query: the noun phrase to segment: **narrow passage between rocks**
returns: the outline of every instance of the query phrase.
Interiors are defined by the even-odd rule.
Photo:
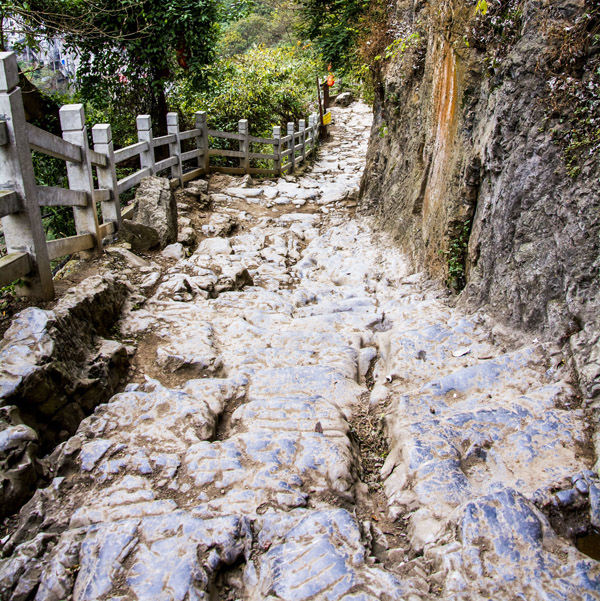
[[[185,227],[196,227],[205,237],[189,258],[175,252],[162,271],[146,271],[120,325],[121,335],[139,342],[131,384],[81,423],[77,434],[56,449],[50,463],[57,477],[22,510],[17,528],[5,545],[0,574],[3,599],[44,601],[301,600],[358,600],[600,599],[599,564],[579,552],[571,541],[600,519],[600,487],[592,470],[584,414],[569,378],[568,361],[550,345],[520,337],[481,314],[466,315],[451,307],[445,290],[419,273],[412,275],[399,248],[354,215],[370,127],[370,110],[357,102],[348,109],[335,109],[331,140],[321,147],[317,162],[303,174],[273,182],[213,175],[208,188],[214,211],[198,213],[193,196],[180,195],[179,208]]]

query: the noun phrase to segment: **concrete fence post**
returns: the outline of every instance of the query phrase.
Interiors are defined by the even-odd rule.
[[[179,115],[173,112],[167,113],[167,133],[170,135],[175,135],[175,141],[169,144],[169,157],[176,157],[177,161],[174,165],[171,166],[171,177],[178,180],[180,187],[183,187],[183,171],[181,159],[181,146],[179,124]]]
[[[136,119],[137,133],[139,142],[148,142],[148,149],[140,153],[140,164],[141,168],[150,168],[152,176],[156,173],[155,164],[154,146],[153,142],[152,123],[150,115],[139,115]]]
[[[94,150],[107,156],[109,161],[105,167],[97,166],[96,170],[99,188],[110,190],[110,200],[102,201],[101,207],[103,222],[113,222],[115,225],[115,231],[118,231],[122,223],[120,202],[118,190],[118,183],[114,158],[114,146],[112,136],[112,130],[110,124],[98,124],[92,127],[92,137],[94,144]]]
[[[198,158],[198,167],[203,169],[205,175],[208,175],[210,168],[209,143],[208,136],[208,130],[206,112],[200,111],[195,113],[195,128],[201,130],[200,136],[197,140],[197,147],[202,150],[202,156]]]
[[[295,124],[292,122],[288,122],[287,127],[287,135],[292,137],[291,138],[288,144],[288,148],[291,152],[289,157],[290,165],[289,174],[295,171],[296,162],[295,151]]]
[[[299,122],[300,139],[300,143],[302,147],[300,157],[303,162],[306,157],[306,123],[304,119],[300,119]]]
[[[240,165],[244,170],[245,173],[249,173],[250,171],[249,148],[250,150],[249,135],[249,129],[248,120],[244,119],[238,122],[238,130],[240,134],[244,136],[244,137],[240,142],[239,148],[242,153],[243,151],[243,156],[240,160]]]
[[[277,157],[274,162],[274,167],[276,171],[278,176],[281,176],[282,157],[281,156],[281,126],[273,126],[273,137],[274,141],[273,148],[273,154]]]
[[[20,252],[29,254],[31,271],[24,279],[24,284],[17,290],[21,294],[50,301],[55,295],[45,236],[38,204],[36,186],[21,91],[18,85],[19,78],[16,56],[11,52],[1,52],[0,57],[0,117],[6,122],[6,143],[0,146],[0,184],[4,189],[14,190],[18,197],[22,211],[2,217],[2,225],[8,254]]]
[[[83,191],[88,194],[88,202],[86,207],[73,207],[77,235],[92,234],[95,245],[91,250],[82,251],[82,256],[94,256],[101,252],[101,239],[96,208],[93,198],[94,185],[89,151],[87,131],[85,124],[84,108],[82,104],[64,105],[59,111],[60,122],[64,140],[81,147],[81,163],[66,161],[69,189]]]

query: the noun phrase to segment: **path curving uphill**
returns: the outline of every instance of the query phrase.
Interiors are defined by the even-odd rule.
[[[60,601],[325,600],[368,601],[445,599],[455,601],[600,599],[600,570],[596,561],[577,551],[571,539],[600,522],[600,483],[592,470],[585,412],[569,379],[568,361],[556,348],[505,330],[482,313],[467,316],[451,306],[444,290],[421,274],[411,274],[400,250],[353,215],[370,127],[369,109],[356,103],[347,109],[334,109],[333,139],[322,147],[317,161],[306,175],[258,184],[244,179],[213,176],[209,188],[214,210],[199,226],[190,200],[179,202],[185,228],[195,223],[206,236],[188,258],[172,247],[161,270],[148,269],[121,323],[122,335],[138,338],[137,369],[128,387],[82,422],[76,435],[56,449],[50,464],[57,477],[24,507],[0,562],[0,598],[8,600]]]

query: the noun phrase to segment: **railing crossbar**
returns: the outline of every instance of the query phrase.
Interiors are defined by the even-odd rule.
[[[176,136],[172,134],[169,134],[155,138],[153,138],[153,147],[157,147],[165,145],[170,144],[176,141]]]
[[[20,212],[22,209],[21,202],[16,192],[12,190],[0,190],[0,218],[3,217]]]
[[[155,166],[155,172],[159,172],[176,164],[177,162],[177,157],[170,157],[168,158],[163,160],[156,163]]]
[[[214,138],[234,140],[240,141],[245,139],[243,134],[237,134],[229,132],[222,132],[215,130],[208,130],[208,136]]]
[[[82,155],[81,148],[31,124],[27,123],[27,130],[28,138],[31,149],[53,157],[72,162],[78,163],[82,163]]]
[[[81,207],[87,207],[89,202],[88,192],[63,188],[44,186],[38,186],[37,191],[38,205],[45,207],[58,207],[62,206]]]
[[[203,151],[200,149],[194,149],[192,150],[187,152],[181,153],[181,161],[183,162],[197,158],[203,155]]]
[[[115,151],[114,152],[114,162],[118,164],[124,161],[139,155],[142,152],[148,150],[149,146],[148,142],[139,142]]]
[[[95,245],[95,240],[93,235],[89,233],[47,241],[49,259],[53,260],[66,255],[87,250],[93,248]]]
[[[252,159],[272,160],[276,160],[277,159],[279,155],[275,154],[250,153],[249,154],[249,158]]]
[[[268,145],[273,145],[276,141],[275,139],[265,138],[250,136],[249,135],[248,139],[250,142]]]
[[[146,167],[118,181],[118,193],[121,194],[135,186],[139,184],[143,178],[153,174],[150,168]]]
[[[202,134],[202,130],[200,129],[191,129],[193,130],[189,130],[180,133],[180,140],[185,140],[196,137],[200,136]]]
[[[17,252],[8,254],[0,258],[0,287],[4,287],[21,278],[27,275],[31,268],[31,261],[28,253]]]

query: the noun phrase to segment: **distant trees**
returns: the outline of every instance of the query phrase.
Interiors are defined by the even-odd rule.
[[[207,110],[210,126],[215,129],[236,131],[239,119],[249,119],[253,135],[271,137],[273,125],[282,126],[284,131],[288,122],[294,122],[307,117],[310,110],[310,103],[316,101],[315,77],[319,64],[309,49],[294,44],[294,46],[268,48],[260,46],[230,59],[223,59],[208,69],[209,85],[201,91],[186,81],[180,82],[175,88],[172,96],[184,115],[192,115],[195,110]]]
[[[360,30],[365,24],[361,22],[361,18],[369,7],[369,0],[300,0],[303,10],[303,28],[306,36],[314,42],[326,62],[331,63],[336,68],[349,66],[355,59]]]
[[[269,47],[295,45],[302,36],[300,32],[301,6],[294,0],[254,0],[248,9],[247,14],[239,14],[226,20],[219,48],[221,55],[225,57],[231,57],[262,45]]]

